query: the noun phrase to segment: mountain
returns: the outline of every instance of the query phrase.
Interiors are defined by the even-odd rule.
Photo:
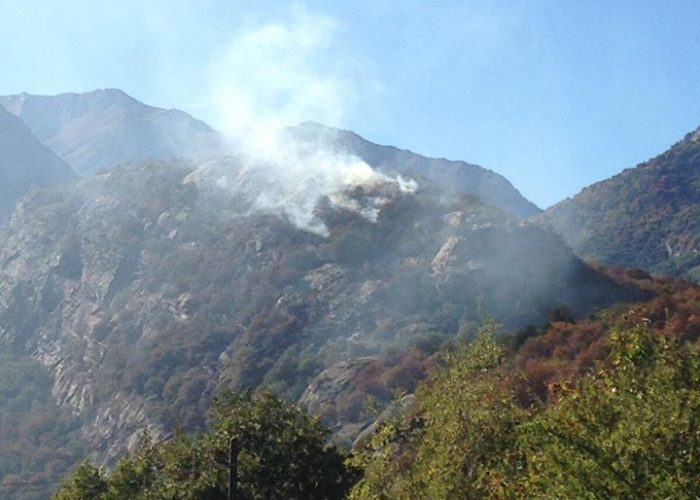
[[[177,158],[202,159],[216,156],[225,151],[220,134],[204,123],[179,110],[166,110],[146,105],[115,88],[80,94],[65,94],[53,96],[38,96],[26,94],[0,97],[0,105],[23,120],[40,140],[67,162],[81,175],[89,175],[125,162]],[[311,122],[306,122],[298,126],[289,128],[287,133],[296,141],[304,141],[313,146],[333,147],[340,151],[357,156],[376,169],[400,173],[410,178],[419,177],[427,178],[440,188],[479,196],[487,203],[507,210],[522,217],[528,217],[540,212],[539,208],[527,200],[503,177],[489,170],[463,162],[425,157],[406,150],[374,144],[352,132],[335,129]]]
[[[469,337],[483,321],[492,317],[514,330],[530,323],[542,324],[555,307],[567,307],[578,317],[615,302],[637,299],[640,293],[609,278],[576,258],[559,236],[464,194],[454,196],[425,181],[416,189],[403,189],[401,184],[381,176],[319,199],[313,214],[326,229],[325,237],[295,225],[292,217],[256,204],[267,187],[236,158],[224,157],[203,165],[182,161],[129,164],[73,184],[33,192],[19,203],[10,225],[0,230],[0,337],[4,351],[15,359],[41,363],[52,381],[52,400],[81,420],[80,437],[93,458],[109,463],[133,445],[144,428],[159,439],[178,427],[202,429],[213,396],[229,388],[268,386],[291,401],[300,401],[331,423],[339,440],[350,440],[371,421],[372,392],[361,392],[353,377],[379,357],[410,347],[429,351],[449,337]],[[416,376],[396,371],[387,389],[403,387],[401,380]]]
[[[0,97],[0,105],[24,121],[38,138],[67,163],[80,175],[90,175],[102,169],[110,168],[120,163],[131,161],[180,157],[195,158],[213,156],[220,150],[220,135],[204,123],[179,110],[173,109],[167,110],[145,105],[119,90],[106,89],[80,94],[71,93],[52,96],[44,96],[23,94]]]
[[[700,128],[660,155],[634,168],[628,169],[610,179],[594,184],[572,198],[563,201],[536,217],[537,221],[548,225],[561,234],[577,253],[585,258],[628,267],[637,267],[659,274],[682,275],[700,281]]]
[[[33,188],[37,188],[71,180],[75,175],[67,164],[60,159],[32,135],[31,131],[16,117],[0,108],[0,221],[8,217],[14,208],[16,201]]]
[[[426,178],[442,189],[475,195],[482,199],[485,203],[504,209],[521,217],[530,217],[541,211],[537,206],[522,196],[510,182],[502,176],[482,167],[461,161],[452,161],[440,158],[430,158],[391,146],[378,145],[368,141],[353,132],[331,128],[312,122],[306,122],[288,130],[289,134],[296,140],[327,147],[331,146],[337,150],[346,152],[360,158],[376,169],[383,171],[399,173],[409,178]]]

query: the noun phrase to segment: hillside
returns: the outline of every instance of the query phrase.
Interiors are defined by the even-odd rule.
[[[221,465],[232,437],[239,443],[237,487],[244,498],[268,499],[485,498],[638,498],[695,498],[699,492],[697,451],[699,446],[700,374],[700,319],[696,314],[700,289],[680,280],[651,279],[641,273],[612,270],[617,277],[659,294],[650,301],[600,311],[579,322],[563,316],[539,329],[532,327],[505,337],[496,324],[487,321],[471,344],[447,341],[439,351],[426,357],[435,361],[426,378],[407,394],[396,391],[396,400],[356,442],[351,454],[326,443],[327,430],[297,406],[284,404],[267,391],[231,393],[219,400],[207,431],[195,434],[181,433],[159,444],[146,439],[110,472],[83,463],[62,484],[57,500],[132,498],[225,498],[228,484],[227,471]],[[398,367],[374,374],[379,380]]]
[[[396,172],[410,178],[418,176],[429,180],[441,189],[457,193],[465,193],[477,196],[490,205],[504,209],[521,217],[529,217],[540,212],[539,208],[521,195],[515,187],[504,177],[488,169],[461,161],[452,161],[440,158],[430,158],[391,146],[377,145],[350,131],[335,129],[311,122],[306,122],[289,130],[289,134],[296,140],[323,147],[329,147],[355,155],[379,171]]]
[[[694,498],[698,496],[700,421],[700,317],[696,314],[700,289],[679,281],[654,282],[646,277],[643,286],[659,289],[660,295],[648,302],[603,311],[579,322],[562,321],[509,338],[510,350],[498,341],[496,325],[487,324],[475,341],[444,354],[439,365],[401,409],[377,426],[376,432],[357,445],[353,463],[362,467],[364,475],[348,497],[354,500],[380,498]]]
[[[700,168],[700,129],[691,133],[664,153],[634,168],[628,169],[609,179],[590,186],[574,197],[561,202],[534,219],[551,227],[565,238],[579,256],[615,265],[643,268],[655,273],[689,277],[700,281]]]
[[[29,356],[43,364],[53,380],[52,395],[61,408],[68,408],[83,421],[81,435],[93,458],[110,463],[134,442],[144,427],[162,438],[178,424],[190,429],[202,428],[213,395],[225,389],[266,385],[289,400],[300,400],[331,422],[339,440],[351,440],[371,419],[366,393],[344,398],[357,371],[393,346],[435,345],[452,336],[468,337],[490,316],[513,328],[543,321],[554,307],[566,306],[578,316],[617,301],[638,298],[641,293],[620,285],[579,261],[557,236],[466,196],[443,196],[423,179],[417,191],[403,191],[390,181],[361,184],[319,200],[314,214],[327,229],[326,237],[298,228],[280,213],[257,209],[254,203],[264,188],[235,158],[222,158],[202,168],[187,162],[144,163],[122,167],[72,185],[36,192],[24,199],[13,216],[11,225],[0,232],[0,331],[5,349],[21,360]]]
[[[16,201],[32,189],[68,181],[75,177],[69,166],[38,141],[21,121],[0,107],[0,221],[6,219],[15,207]]]
[[[220,135],[206,124],[177,109],[167,110],[145,105],[119,90],[106,89],[80,94],[71,93],[52,96],[44,96],[24,94],[0,97],[0,105],[24,121],[38,138],[67,163],[80,175],[90,175],[100,170],[125,162],[152,159],[181,158],[198,158],[212,156],[220,151]]]

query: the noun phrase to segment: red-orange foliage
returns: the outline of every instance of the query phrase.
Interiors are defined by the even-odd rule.
[[[643,303],[612,308],[579,323],[553,322],[542,335],[528,339],[515,353],[513,363],[523,378],[517,383],[516,392],[521,403],[527,406],[535,398],[546,402],[552,395],[552,389],[572,381],[594,368],[597,362],[602,362],[606,357],[607,351],[606,342],[610,329],[614,327],[627,328],[643,322],[659,334],[685,341],[697,341],[700,337],[700,288],[683,280],[655,279],[648,278],[646,288],[659,294]]]

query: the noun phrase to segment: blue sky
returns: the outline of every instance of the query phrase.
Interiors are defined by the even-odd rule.
[[[152,105],[181,108],[220,128],[234,128],[258,119],[287,123],[310,119],[354,130],[374,142],[392,144],[425,154],[474,162],[503,174],[527,197],[544,207],[659,153],[700,124],[700,4],[696,1],[444,1],[440,2],[379,0],[285,2],[260,0],[150,0],[146,2],[89,0],[1,0],[0,5],[0,94],[26,92],[44,94],[117,87]]]

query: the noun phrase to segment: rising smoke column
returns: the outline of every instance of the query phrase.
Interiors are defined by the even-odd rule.
[[[371,92],[372,79],[358,77],[357,66],[333,52],[333,38],[342,27],[335,19],[310,13],[304,5],[295,3],[288,23],[265,24],[245,30],[232,40],[212,68],[212,88],[210,93],[218,113],[218,122],[238,159],[230,164],[204,165],[197,175],[200,179],[209,175],[220,188],[254,191],[252,208],[256,210],[280,212],[299,228],[323,235],[327,233],[325,225],[313,215],[319,200],[326,198],[337,207],[358,212],[370,220],[375,220],[380,209],[389,200],[377,195],[361,203],[347,194],[362,185],[371,189],[384,183],[402,192],[416,191],[415,182],[379,173],[356,156],[339,150],[334,132],[330,129],[312,141],[302,141],[285,131],[286,127],[311,119],[335,126],[341,125],[347,110],[359,106],[359,96]]]

